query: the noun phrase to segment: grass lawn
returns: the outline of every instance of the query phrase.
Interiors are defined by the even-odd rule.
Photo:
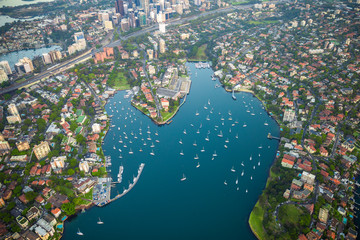
[[[235,1],[230,3],[234,6],[244,4],[246,4],[250,2],[249,0],[246,0],[242,1]]]
[[[167,121],[174,113],[173,112],[169,113],[171,112],[168,112],[161,110],[161,115],[163,119],[163,121]]]
[[[269,24],[277,23],[279,21],[275,20],[267,20],[263,21],[248,21],[249,24],[254,25]]]
[[[197,52],[194,58],[188,60],[191,61],[206,61],[208,59],[206,54],[205,51],[207,47],[207,44],[204,44],[199,47]]]
[[[259,202],[257,202],[250,215],[249,220],[249,224],[251,228],[254,233],[260,240],[265,239],[266,239],[266,234],[264,230],[262,222],[263,222],[264,210],[260,205]]]
[[[298,225],[301,218],[302,213],[303,215],[303,210],[300,209],[295,206],[297,205],[288,204],[281,206],[279,209],[279,220],[281,223],[285,223],[286,222],[294,224],[295,226]]]
[[[127,79],[124,74],[123,72],[118,72],[116,76],[111,82],[109,85],[113,88],[117,90],[123,90],[130,89],[130,85],[128,84]]]
[[[91,190],[87,193],[81,196],[82,197],[86,199],[92,200],[93,198],[93,188],[91,188]]]

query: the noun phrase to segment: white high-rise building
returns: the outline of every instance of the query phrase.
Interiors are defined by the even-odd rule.
[[[165,51],[165,41],[162,39],[160,39],[159,43],[159,47],[160,53],[165,53],[166,49]]]
[[[44,64],[51,64],[52,62],[51,57],[49,53],[43,53],[42,55]]]
[[[1,61],[0,64],[0,68],[4,69],[5,73],[8,75],[12,74],[12,71],[9,65],[8,61]]]
[[[8,80],[8,76],[5,71],[4,69],[0,68],[0,83],[4,82]]]
[[[160,33],[161,33],[165,34],[166,32],[166,24],[164,22],[160,22],[159,25],[159,29]]]
[[[8,110],[9,114],[14,115],[19,115],[18,109],[17,108],[15,104],[9,104],[8,106]]]
[[[89,166],[87,161],[83,161],[79,163],[79,169],[80,171],[84,171],[85,173],[89,172]]]

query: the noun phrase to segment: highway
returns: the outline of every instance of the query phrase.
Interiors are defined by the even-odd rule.
[[[62,63],[55,67],[49,70],[47,70],[37,75],[32,77],[21,83],[15,83],[8,87],[4,88],[0,90],[0,96],[28,85],[63,71],[70,67],[83,61],[91,57],[96,51],[100,51],[101,49],[95,50],[90,50],[84,54],[76,57],[63,63]],[[183,18],[179,18],[166,22],[168,26],[175,25],[180,25],[188,22],[195,19],[213,14],[228,12],[230,12],[234,10],[250,8],[254,5],[252,4],[248,5],[232,6],[224,8],[201,13],[187,17]],[[132,37],[140,36],[141,35],[158,29],[158,25],[152,25],[152,26],[142,29],[136,32],[130,34],[108,44],[103,47],[115,47],[121,45],[121,41],[126,40]]]

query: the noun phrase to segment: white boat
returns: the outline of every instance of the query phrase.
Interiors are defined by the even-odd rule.
[[[78,227],[77,235],[83,236],[84,235],[80,230]]]
[[[119,158],[122,158],[122,155],[120,154]]]
[[[246,188],[246,193],[248,193],[248,190]]]
[[[239,187],[238,186],[236,190],[239,191]]]
[[[196,167],[197,168],[201,167],[200,166],[200,164],[199,161]]]
[[[208,105],[210,105],[210,99],[208,99]]]
[[[243,127],[246,127],[247,126],[245,122],[244,121]]]
[[[232,165],[231,172],[236,172],[235,167],[234,169],[234,165],[233,167]]]
[[[227,144],[229,141],[228,137],[225,141]]]
[[[257,148],[261,149],[262,147],[262,145],[261,145]]]
[[[155,140],[155,142],[159,143],[160,141],[159,140]]]
[[[238,139],[238,134],[236,134],[235,138]]]
[[[156,137],[158,134],[157,130],[155,133]]]
[[[238,177],[235,182],[235,184],[238,184]]]
[[[209,137],[208,136],[204,139],[207,141],[209,141]]]
[[[204,105],[204,109],[207,109],[207,107],[208,106]]]
[[[207,115],[206,120],[210,121],[208,120],[210,120],[209,115]]]
[[[180,155],[184,155],[183,150],[181,150]]]
[[[196,133],[199,134],[200,133],[199,128]]]
[[[150,152],[150,155],[154,156],[155,154],[153,150]]]
[[[97,220],[97,224],[104,224],[103,220],[102,222],[99,216],[98,222]]]
[[[214,151],[213,156],[214,157],[216,157],[217,156],[216,151]]]
[[[228,148],[228,146],[226,145],[223,146],[226,148]]]
[[[252,116],[256,115],[254,114],[256,113],[251,113]]]
[[[139,151],[142,152],[143,151],[140,147]]]
[[[156,146],[152,143],[152,144],[150,147],[152,148]]]
[[[201,152],[205,152],[204,146],[201,150]]]
[[[195,142],[194,140],[193,146],[197,146],[196,140]]]
[[[180,138],[179,143],[182,144],[183,144],[182,140]]]
[[[186,177],[184,173],[183,176],[181,179],[181,181],[185,181],[186,179]]]
[[[129,154],[133,154],[133,150],[132,152],[131,147],[129,153]]]
[[[244,169],[241,174],[242,177],[244,174]]]
[[[220,134],[219,132],[218,137],[223,137],[223,134],[221,130],[220,129]]]
[[[258,166],[260,166],[260,160],[258,163]]]
[[[241,165],[244,166],[244,163],[242,161]]]
[[[183,133],[186,134],[186,129],[184,129]]]
[[[253,179],[251,175],[250,179],[252,180]]]
[[[224,182],[224,185],[227,185],[226,179]]]
[[[194,158],[195,160],[199,159],[198,155],[196,153],[196,156]]]
[[[250,157],[250,162],[252,159],[252,154]]]
[[[266,122],[263,124],[266,126],[268,126],[268,123]]]
[[[199,112],[197,110],[195,114],[197,117],[199,114]]]

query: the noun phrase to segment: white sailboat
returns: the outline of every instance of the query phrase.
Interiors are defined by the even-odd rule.
[[[129,154],[133,154],[133,152],[131,148],[130,149]]]
[[[197,146],[196,139],[193,144],[193,146]]]
[[[244,174],[244,169],[241,174],[242,177]]]
[[[199,134],[200,133],[199,128],[196,133]]]
[[[199,112],[197,110],[195,114],[197,117],[199,114]]]
[[[183,176],[181,179],[181,181],[185,181],[186,179],[186,177],[184,173]]]
[[[244,166],[244,163],[242,161],[241,165]]]
[[[205,152],[204,146],[201,150],[201,152]]]
[[[246,188],[246,193],[248,193],[248,190]]]
[[[238,139],[238,134],[236,134],[235,138]]]
[[[268,123],[265,121],[264,125],[267,126],[268,126]]]
[[[220,134],[219,132],[218,137],[223,137],[223,134],[221,130],[220,129]]]
[[[153,150],[150,152],[150,155],[154,156],[155,154]]]
[[[234,169],[234,165],[233,167],[232,165],[231,172],[236,172],[235,167]]]
[[[228,146],[226,145],[223,146],[226,148],[228,148]]]
[[[235,184],[238,184],[238,177],[235,182]]]
[[[225,141],[227,144],[229,141],[228,137]]]
[[[252,180],[253,179],[251,175],[250,179]]]
[[[104,224],[103,220],[102,222],[99,216],[98,222],[97,220],[97,224],[100,224],[98,225],[103,224]]]
[[[250,157],[250,162],[252,159],[252,154]]]
[[[258,163],[258,166],[260,166],[260,160]]]
[[[83,236],[84,235],[80,230],[78,227],[77,235]]]
[[[196,154],[194,158],[195,160],[199,159],[198,155]]]
[[[184,129],[183,133],[186,134],[186,129]]]
[[[209,141],[209,136],[207,135],[208,136],[204,139],[207,141]]]
[[[216,151],[214,151],[213,156],[214,157],[216,157],[217,156]]]
[[[183,150],[181,150],[180,155],[184,155]]]
[[[227,185],[226,179],[224,182],[224,185]]]
[[[183,144],[182,139],[180,139],[179,142],[181,144]]]
[[[244,121],[243,127],[246,127],[247,126],[245,122]]]
[[[201,167],[200,166],[200,164],[199,161],[196,167],[197,168]]]

